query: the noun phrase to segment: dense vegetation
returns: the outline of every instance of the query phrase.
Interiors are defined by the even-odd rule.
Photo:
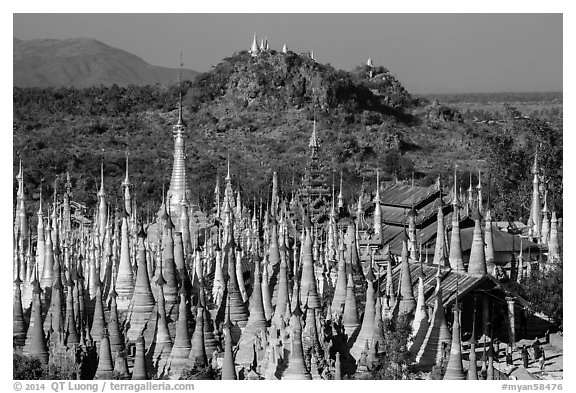
[[[13,380],[72,380],[77,379],[78,370],[71,360],[63,360],[58,363],[50,362],[49,364],[43,365],[39,358],[23,355],[21,352],[13,351]]]
[[[531,276],[527,278],[523,278],[520,283],[512,282],[508,284],[510,286],[522,296],[530,302],[534,312],[539,312],[549,317],[563,330],[563,261],[548,261],[546,267],[542,267],[533,271]]]
[[[350,73],[316,62],[306,55],[265,53],[253,59],[247,52],[239,52],[192,81],[168,88],[159,86],[97,87],[78,90],[65,88],[27,89],[14,88],[14,172],[20,156],[24,161],[27,194],[36,201],[41,179],[45,179],[44,194],[50,194],[56,177],[61,191],[65,173],[70,171],[75,199],[95,207],[101,160],[105,166],[107,192],[112,203],[120,199],[120,184],[123,178],[125,154],[129,151],[133,192],[142,209],[155,212],[160,203],[162,185],[169,183],[173,146],[170,126],[176,123],[179,93],[183,93],[184,117],[188,124],[187,140],[188,171],[196,201],[204,208],[211,208],[216,175],[224,176],[226,157],[231,159],[234,183],[242,188],[244,197],[267,197],[273,171],[279,171],[280,189],[287,194],[301,179],[308,150],[308,142],[315,118],[322,148],[320,154],[328,184],[343,171],[346,199],[355,198],[362,178],[373,184],[377,167],[384,179],[414,179],[419,185],[431,185],[439,174],[447,187],[451,184],[453,165],[458,162],[461,178],[468,179],[468,173],[488,169],[483,157],[489,162],[494,184],[492,198],[498,214],[517,217],[526,215],[525,193],[513,199],[507,192],[530,187],[529,168],[534,145],[541,142],[549,150],[544,162],[557,198],[561,197],[561,133],[561,125],[534,121],[525,124],[517,121],[507,134],[499,137],[496,125],[478,125],[470,121],[452,106],[411,96],[384,67],[373,67],[370,79],[368,66],[360,66]],[[513,143],[512,156],[505,148],[511,139]]]
[[[480,146],[488,163],[488,167],[492,176],[492,193],[497,197],[493,199],[494,209],[505,219],[520,218],[527,221],[532,195],[532,184],[533,176],[531,172],[534,160],[534,154],[538,150],[538,162],[547,185],[548,193],[548,209],[562,213],[563,183],[563,137],[561,124],[555,124],[538,119],[524,118],[514,107],[504,106],[504,123],[481,128]]]
[[[374,379],[394,380],[409,379],[416,379],[416,371],[412,365],[412,359],[410,359],[410,354],[408,350],[408,342],[412,334],[411,320],[405,316],[400,316],[394,319],[385,321],[384,328],[384,353],[374,370]]]

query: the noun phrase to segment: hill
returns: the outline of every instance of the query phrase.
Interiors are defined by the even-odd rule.
[[[81,88],[100,85],[109,86],[113,84],[124,86],[131,84],[139,85],[156,84],[173,84],[178,80],[179,70],[150,65],[140,58],[123,50],[111,47],[97,40],[85,38],[60,40],[52,39],[21,40],[14,38],[13,45],[13,66],[14,74],[13,85],[20,87],[70,87]],[[191,70],[183,70],[183,77],[187,79],[193,79],[198,73]]]
[[[455,109],[446,105],[412,97],[384,67],[375,67],[370,75],[366,66],[360,66],[349,73],[315,61],[306,54],[266,52],[254,58],[244,51],[225,59],[209,72],[183,84],[182,88],[153,86],[104,87],[85,89],[14,89],[14,160],[16,169],[19,154],[24,158],[29,194],[36,191],[42,177],[51,183],[56,175],[70,171],[77,199],[95,204],[100,162],[104,158],[108,192],[112,200],[119,198],[126,150],[130,151],[131,173],[137,200],[148,202],[147,210],[154,211],[160,203],[162,184],[169,183],[173,146],[170,127],[177,121],[178,94],[183,93],[184,117],[188,124],[186,139],[188,170],[197,202],[207,208],[211,207],[216,176],[225,174],[226,160],[230,155],[234,185],[242,187],[244,198],[261,197],[267,199],[272,171],[278,171],[282,191],[290,194],[291,186],[299,184],[306,162],[309,138],[315,122],[321,146],[320,154],[328,184],[342,172],[344,177],[344,195],[349,202],[356,198],[363,178],[373,184],[378,168],[382,179],[414,180],[418,185],[430,185],[442,174],[445,186],[451,183],[454,164],[458,164],[461,178],[468,179],[468,171],[473,172],[475,182],[478,169],[486,169],[487,161],[478,161],[492,151],[487,136],[501,132],[494,126],[482,126],[469,122]],[[538,140],[530,137],[531,130],[520,125],[516,133],[523,136],[517,148],[523,152],[515,166],[516,178],[507,187],[524,182],[529,185],[530,154]],[[530,193],[526,192],[527,202],[521,195],[513,214],[520,212],[529,204]],[[561,156],[561,146],[551,139],[547,145],[559,147]],[[495,167],[493,181],[499,172]],[[492,195],[494,204],[499,195]],[[45,184],[46,193],[51,185]]]

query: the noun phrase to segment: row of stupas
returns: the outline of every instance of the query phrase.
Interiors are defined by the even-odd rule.
[[[255,33],[254,36],[253,41],[248,52],[252,57],[256,57],[262,53],[266,53],[271,51],[269,43],[267,37],[262,37],[260,44],[258,44],[258,39]],[[289,50],[287,44],[283,44],[282,53],[286,54]],[[308,55],[314,60],[314,54],[312,50]]]
[[[458,282],[479,282],[490,275],[492,225],[489,205],[483,209],[481,195],[465,204],[454,186],[451,238],[447,240],[441,199],[438,204],[436,245],[433,258],[424,260],[415,230],[415,209],[408,212],[399,255],[392,255],[383,237],[380,185],[377,179],[371,219],[365,216],[360,196],[356,214],[349,212],[342,194],[342,184],[338,197],[323,184],[319,168],[316,123],[312,128],[309,163],[300,190],[289,200],[280,198],[277,176],[273,177],[270,204],[249,206],[233,188],[229,162],[223,195],[216,185],[216,206],[203,233],[190,227],[190,187],[186,175],[184,135],[186,128],[180,107],[177,124],[173,128],[175,150],[171,182],[155,222],[145,224],[131,195],[127,159],[123,203],[113,207],[106,199],[104,169],[102,165],[99,205],[91,225],[73,226],[70,216],[71,181],[67,181],[60,203],[55,189],[52,206],[45,206],[40,192],[36,231],[27,222],[24,171],[20,165],[14,233],[14,293],[13,316],[14,346],[26,355],[38,357],[44,363],[66,360],[76,365],[81,379],[180,377],[192,366],[218,369],[223,379],[322,379],[363,378],[376,368],[385,353],[386,325],[401,318],[407,319],[413,330],[407,346],[412,363],[424,371],[444,363],[444,379],[479,379],[475,350],[470,351],[468,370],[464,370],[460,317],[463,308],[458,299]],[[547,240],[547,259],[561,258],[556,217],[553,211],[549,231],[543,230],[548,211],[534,194],[531,236]],[[465,208],[474,222],[473,240],[469,261],[465,265],[460,244],[459,213]],[[492,341],[484,325],[484,358],[481,365],[488,379],[494,378]],[[456,298],[447,309],[442,278],[456,277]],[[424,266],[435,266],[436,276],[426,276]],[[384,263],[375,263],[375,255],[385,253]],[[473,329],[469,347],[474,348],[476,336]],[[533,264],[530,260],[525,267],[528,275]],[[327,212],[327,221],[319,219]]]

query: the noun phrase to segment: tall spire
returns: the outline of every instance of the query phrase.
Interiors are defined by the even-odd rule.
[[[375,205],[374,216],[373,214],[374,220],[374,235],[378,237],[382,235],[382,215],[380,203],[380,195],[379,174],[379,170],[377,170],[377,174],[376,193],[373,201]]]
[[[366,300],[362,324],[357,338],[353,345],[352,349],[350,351],[351,355],[358,361],[365,346],[369,344],[373,345],[372,343],[375,336],[375,324],[376,320],[375,299],[375,294],[374,283],[376,280],[373,270],[373,255],[371,255],[370,262],[366,276],[367,283]]]
[[[478,380],[477,367],[476,346],[477,342],[476,337],[476,310],[477,294],[474,297],[474,306],[472,320],[472,329],[471,336],[469,340],[470,349],[469,350],[469,365],[467,373],[467,380]]]
[[[228,292],[228,296],[226,300],[226,304],[228,308],[228,312],[226,314],[226,318],[223,326],[224,340],[225,343],[224,348],[224,355],[221,372],[221,380],[237,380],[233,350],[232,335],[232,330],[231,332],[232,324],[230,318],[230,301],[229,290]]]
[[[117,294],[113,286],[110,296],[110,309],[108,325],[107,324],[108,329],[111,349],[113,354],[124,350],[124,340],[122,332],[120,329],[120,324],[118,315],[117,300]]]
[[[250,362],[253,357],[253,347],[255,335],[265,331],[268,324],[265,316],[264,309],[261,286],[260,261],[256,260],[254,262],[254,279],[252,295],[249,304],[249,318],[246,327],[243,332],[241,338],[238,351],[236,355],[236,362],[240,364],[245,364]]]
[[[274,288],[274,296],[273,294],[271,305],[273,305],[275,300],[275,309],[272,318],[272,322],[276,328],[280,328],[281,322],[286,310],[289,299],[288,270],[286,254],[286,247],[282,244],[282,251],[280,254],[280,265],[278,275],[278,281]],[[268,269],[275,269],[269,264],[267,264],[265,269],[267,274]]]
[[[481,171],[479,169],[478,174],[478,183],[476,187],[477,191],[477,198],[478,208],[481,213],[483,212],[483,208],[482,191],[481,175]]]
[[[459,206],[458,191],[457,182],[458,184],[457,175],[457,165],[455,165],[454,170],[454,182],[453,189],[452,198],[451,202],[453,206]]]
[[[416,228],[416,221],[417,213],[413,204],[410,210],[407,215],[408,217],[408,249],[411,260],[416,260],[417,239]]]
[[[544,205],[542,211],[542,224],[540,244],[547,247],[550,233],[550,220],[548,216],[548,211],[549,213],[547,201],[548,193],[548,189],[545,189],[544,198]]]
[[[337,277],[334,290],[333,298],[330,310],[330,314],[342,314],[343,307],[345,303],[346,297],[347,279],[346,272],[345,249],[343,236],[341,233],[340,239],[338,264],[338,268]]]
[[[101,165],[101,181],[100,188],[98,194],[99,197],[106,196],[106,195],[104,187],[104,161],[102,158]]]
[[[312,380],[311,376],[304,362],[304,357],[302,339],[302,323],[301,318],[303,314],[301,310],[298,298],[296,301],[296,307],[290,319],[291,335],[291,349],[288,361],[288,367],[283,371],[282,379],[293,380],[291,379],[304,380]]]
[[[24,320],[24,314],[22,305],[21,290],[21,286],[22,282],[18,277],[14,282],[13,310],[13,333],[14,343],[18,342],[18,346],[21,346],[26,337],[26,324]]]
[[[254,262],[254,274],[252,295],[250,299],[250,311],[248,320],[245,331],[248,331],[252,329],[260,329],[268,326],[264,312],[264,307],[261,286],[261,277],[260,268],[261,264],[257,256]]]
[[[129,179],[129,155],[128,151],[126,151],[125,164],[125,178],[122,183],[122,186],[127,187],[128,187],[132,184],[131,183]]]
[[[467,207],[468,205],[468,211],[471,211],[473,208],[474,201],[473,192],[472,177],[472,173],[470,171],[469,176],[470,180],[469,184],[468,193],[468,202]]]
[[[179,125],[184,126],[185,124],[184,119],[183,121],[182,106],[182,90],[181,92],[182,86],[182,67],[183,69],[182,51],[180,54],[180,58],[179,79],[179,112],[177,125]]]
[[[173,232],[174,226],[171,219],[171,214],[167,219],[164,228],[164,233],[162,239],[161,264],[160,266],[163,278],[166,282],[166,284],[163,288],[165,299],[166,308],[168,313],[174,321],[178,311],[178,295],[177,272],[177,268],[175,262],[174,247]],[[159,275],[160,268],[158,271],[157,275]]]
[[[263,306],[265,314],[265,320],[270,321],[274,312],[272,304],[272,298],[269,285],[268,264],[266,255],[264,255],[264,259],[262,273],[262,281],[261,288],[262,292]],[[286,272],[286,264],[284,260],[284,269]],[[286,299],[288,297],[286,289]],[[281,270],[282,268],[282,261],[281,263]]]
[[[43,267],[40,284],[42,288],[51,287],[53,283],[54,274],[53,276],[54,260],[53,245],[51,232],[50,219],[50,214],[48,214],[48,221],[45,233],[45,253]]]
[[[132,212],[130,189],[131,183],[129,179],[129,165],[128,158],[129,154],[127,150],[126,155],[126,161],[125,178],[122,183],[122,185],[124,188],[124,207],[126,211],[126,212],[129,216]]]
[[[186,159],[184,135],[186,131],[186,125],[183,119],[183,115],[181,85],[180,88],[178,110],[178,119],[177,124],[173,126],[174,148],[174,158],[170,185],[167,196],[170,210],[173,222],[178,229],[180,227],[179,223],[182,207],[181,202],[184,194],[190,192],[188,186],[186,168]],[[180,65],[182,68],[182,58]]]
[[[254,35],[253,42],[249,51],[249,52],[253,57],[257,56],[260,52],[257,40],[257,37],[255,33]]]
[[[314,272],[314,264],[312,251],[311,229],[309,226],[305,228],[305,239],[301,249],[302,259],[302,270],[301,283],[300,300],[302,304],[307,299],[308,308],[317,308],[321,306],[320,300],[318,295],[316,278]]]
[[[40,275],[43,271],[46,251],[45,246],[45,239],[44,222],[42,208],[43,210],[42,201],[43,178],[40,181],[40,186],[39,195],[40,193],[39,202],[39,208],[37,214],[38,219],[37,228],[37,234],[36,257],[36,270]]]
[[[489,271],[491,271],[494,265],[493,262],[494,262],[495,254],[493,237],[492,226],[491,210],[487,206],[485,217],[485,229],[484,234],[485,252],[485,256],[486,266]]]
[[[437,226],[433,264],[442,265],[446,265],[446,252],[444,218],[441,196],[438,200],[439,203],[437,215]]]
[[[272,185],[271,206],[271,212],[273,216],[274,218],[278,212],[279,205],[278,188],[278,176],[276,171],[274,171],[273,174]]]
[[[108,209],[106,201],[106,193],[104,187],[104,161],[102,158],[101,167],[101,181],[100,188],[98,192],[99,201],[98,216],[99,226],[100,246],[103,242],[105,237],[108,215]]]
[[[33,296],[31,316],[25,343],[23,350],[24,355],[34,356],[39,358],[43,364],[48,364],[49,354],[42,325],[42,312],[41,289],[36,276],[32,282],[33,292]]]
[[[131,298],[134,291],[134,276],[130,260],[130,246],[128,215],[123,209],[119,214],[121,221],[120,257],[116,280],[116,291],[118,294],[118,307],[120,311],[125,311],[128,309],[129,299]]]
[[[366,65],[369,67],[369,78],[371,79],[373,76],[373,62],[371,58],[368,58]]]
[[[95,379],[112,379],[113,371],[114,369],[112,361],[110,343],[108,333],[106,329],[102,333],[102,340],[99,347],[98,365],[96,370]]]
[[[234,242],[233,232],[230,231],[227,241],[229,242],[225,247],[225,259],[227,259],[228,265],[227,301],[225,305],[229,314],[229,317],[234,324],[231,331],[234,344],[237,343],[240,336],[240,330],[245,327],[248,319],[248,311],[246,304],[243,300],[238,283],[236,269],[236,246]],[[230,212],[228,212],[226,216],[230,217]]]
[[[466,376],[463,369],[461,344],[460,329],[460,312],[458,302],[458,287],[456,290],[456,299],[453,312],[454,314],[452,329],[452,339],[449,359],[444,377],[445,380],[465,380]]]
[[[316,154],[319,147],[316,130],[316,120],[314,117],[313,124],[313,129],[309,142],[309,147],[311,150],[313,155],[315,155]]]
[[[145,341],[143,336],[139,335],[136,340],[136,344],[135,347],[136,351],[134,359],[134,366],[132,372],[132,380],[144,380],[148,379],[148,374],[146,365],[145,352]]]
[[[481,217],[479,212],[476,208],[473,213],[473,217],[475,224],[469,262],[468,267],[468,273],[474,275],[478,276],[482,276],[487,274],[486,258],[484,244],[484,240],[482,235],[482,231],[480,223]]]
[[[200,299],[199,303],[202,307],[203,311],[203,319],[204,331],[203,335],[204,341],[204,346],[206,354],[208,361],[212,358],[215,353],[219,352],[220,342],[215,336],[213,328],[214,328],[214,322],[208,309],[207,308],[206,294],[203,286],[200,292]]]
[[[228,153],[227,160],[227,174],[225,178],[225,180],[227,184],[231,182],[232,179],[230,173],[230,156]]]
[[[548,245],[548,258],[551,260],[558,260],[561,258],[561,254],[560,243],[558,237],[558,221],[555,210],[552,213],[550,235]]]
[[[179,103],[178,120],[177,125],[181,126],[185,126],[185,123],[183,119],[182,100],[182,94],[180,91],[179,96]]]
[[[196,311],[197,311],[195,328],[193,334],[191,344],[191,350],[189,356],[189,362],[194,365],[206,366],[208,361],[206,351],[204,340],[204,330],[205,332],[204,323],[204,309],[200,304]]]
[[[18,186],[17,196],[20,198],[24,196],[23,181],[23,180],[22,159],[20,157],[19,164],[19,173],[17,174]]]
[[[536,150],[534,158],[534,162],[532,170],[533,178],[533,189],[531,207],[528,223],[532,222],[532,228],[533,237],[539,238],[541,234],[541,226],[542,222],[541,207],[540,192],[539,188],[540,184],[538,161],[538,150]]]
[[[400,300],[399,307],[399,314],[408,314],[412,319],[412,315],[416,309],[416,300],[413,294],[412,284],[408,255],[407,244],[406,239],[402,241],[401,264]]]
[[[350,339],[354,339],[358,332],[360,327],[360,323],[358,313],[358,308],[355,291],[355,286],[352,278],[352,274],[349,270],[347,273],[347,286],[346,297],[342,319],[342,323],[346,334]]]
[[[464,264],[462,256],[461,241],[459,222],[460,222],[459,213],[459,209],[457,185],[457,179],[456,168],[455,166],[454,179],[454,186],[452,203],[453,207],[452,220],[452,228],[450,245],[449,260],[451,268],[464,272]]]
[[[343,208],[344,206],[343,188],[343,181],[342,170],[340,173],[340,185],[338,197],[338,206],[339,210]]]
[[[418,284],[418,295],[415,314],[412,324],[413,339],[410,345],[409,350],[412,355],[416,355],[424,341],[429,325],[429,318],[426,305],[424,291],[424,284],[423,277],[419,275]]]
[[[130,327],[128,331],[128,338],[135,341],[145,328],[150,317],[156,302],[153,296],[148,271],[147,254],[145,244],[146,232],[145,234],[142,222],[138,236],[138,253],[137,262],[138,266],[133,295],[130,304]]]
[[[430,324],[423,343],[418,352],[416,358],[416,362],[422,366],[432,366],[436,364],[441,356],[442,346],[449,346],[451,342],[451,337],[448,328],[445,316],[445,310],[443,304],[440,270],[440,266],[438,266],[438,274],[436,277],[436,289],[434,309],[430,319]]]
[[[104,308],[102,296],[102,284],[97,277],[97,283],[96,294],[94,302],[94,312],[92,324],[90,334],[95,342],[99,345],[103,338],[103,333],[106,327],[106,323],[104,313]]]
[[[386,254],[387,266],[386,279],[385,294],[389,301],[391,308],[396,301],[396,297],[392,272],[392,255],[390,254],[390,250],[389,245],[386,245],[384,250],[385,256]]]
[[[18,199],[17,212],[17,227],[23,240],[25,246],[27,245],[28,237],[27,213],[25,205],[24,180],[22,166],[22,161],[20,158],[19,168],[19,172],[17,177],[19,185],[17,195]]]
[[[170,373],[178,375],[180,374],[182,369],[185,365],[187,363],[191,348],[191,343],[190,334],[188,328],[188,311],[185,287],[181,286],[179,294],[180,298],[178,318],[176,322],[176,333],[173,346],[170,355]]]

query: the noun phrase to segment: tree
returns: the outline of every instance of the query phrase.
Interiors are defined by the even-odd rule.
[[[39,358],[33,357],[29,357],[17,352],[13,352],[13,380],[41,380],[44,372],[43,366]]]
[[[405,315],[399,315],[396,319],[385,321],[384,330],[384,354],[374,372],[375,379],[390,380],[413,379],[415,374],[410,366],[410,354],[407,347],[409,337],[412,333],[410,318]]]
[[[561,215],[562,207],[563,186],[562,171],[563,166],[562,127],[560,123],[554,123],[535,118],[526,118],[512,106],[505,106],[504,123],[483,129],[480,137],[478,147],[483,153],[488,163],[491,180],[491,190],[490,195],[492,208],[497,218],[527,221],[532,193],[532,176],[531,169],[533,164],[535,151],[538,151],[538,163],[548,187],[548,207]]]
[[[206,366],[193,365],[184,368],[181,375],[179,379],[182,380],[215,380],[220,379],[220,372],[214,369],[210,365]]]
[[[76,379],[78,369],[71,359],[66,358],[58,362],[51,361],[48,365],[43,365],[38,357],[27,356],[15,351],[13,354],[13,378],[16,380],[71,380]]]
[[[547,261],[545,265],[540,265],[539,269],[533,270],[531,276],[522,280],[519,284],[515,282],[510,282],[509,285],[530,302],[534,312],[541,312],[554,320],[562,330],[563,320],[563,264],[561,260],[559,261]]]

